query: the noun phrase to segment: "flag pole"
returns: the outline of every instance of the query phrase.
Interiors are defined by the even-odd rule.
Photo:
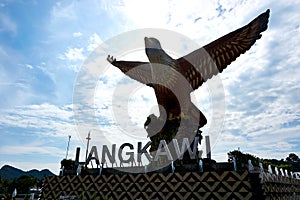
[[[91,140],[90,136],[90,132],[89,130],[88,137],[86,138],[87,140],[87,145],[86,152],[85,163],[87,160],[88,153],[89,145],[89,141]]]

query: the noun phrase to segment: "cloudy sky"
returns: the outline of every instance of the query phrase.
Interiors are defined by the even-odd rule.
[[[209,81],[193,93],[194,101],[207,117],[209,122],[204,128],[204,135],[212,135],[212,157],[218,161],[226,161],[228,152],[240,147],[241,151],[253,154],[262,158],[286,158],[290,152],[300,154],[300,49],[300,3],[296,1],[263,1],[244,0],[230,1],[220,0],[206,1],[202,0],[182,1],[177,0],[165,1],[143,1],[139,0],[121,1],[79,1],[51,1],[1,0],[0,5],[0,144],[0,165],[9,164],[24,170],[49,168],[55,173],[59,172],[60,162],[66,155],[68,135],[71,135],[69,158],[74,158],[75,148],[81,146],[81,160],[85,157],[85,136],[91,130],[92,144],[100,147],[105,144],[131,142],[136,145],[137,141],[147,142],[146,133],[142,127],[147,116],[153,112],[157,113],[154,91],[127,78],[118,70],[105,61],[106,54],[110,52],[119,59],[146,60],[143,49],[143,41],[144,33],[154,34],[166,48],[171,43],[181,46],[182,51],[170,47],[165,49],[175,57],[208,43],[219,37],[244,25],[269,8],[271,12],[269,27],[260,40],[245,54],[240,57],[221,74]],[[171,41],[178,34],[188,38],[190,43]],[[214,84],[223,95],[221,99],[216,95]],[[88,73],[93,74],[93,78],[84,76]],[[221,116],[216,121],[214,115]],[[170,32],[171,37],[165,37]],[[136,44],[131,46],[127,42]]]

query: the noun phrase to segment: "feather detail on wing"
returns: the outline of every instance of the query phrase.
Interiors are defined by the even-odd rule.
[[[261,32],[265,31],[267,28],[270,10],[269,12],[269,8],[265,13],[263,13],[253,20],[247,25],[236,30],[214,41],[199,49],[194,51],[187,55],[176,60],[176,66],[178,71],[189,81],[191,85],[194,90],[203,84],[206,80],[211,78],[212,76],[222,72],[226,67],[238,57],[242,54],[246,52],[257,40],[261,38]]]
[[[147,84],[152,82],[152,75],[151,68],[151,64],[147,62],[129,61],[122,61],[110,60],[108,58],[108,61],[110,61],[111,64],[118,68],[125,74],[133,79],[138,81],[144,84]]]

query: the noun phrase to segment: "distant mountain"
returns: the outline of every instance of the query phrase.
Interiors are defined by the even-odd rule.
[[[37,178],[40,179],[44,178],[46,176],[56,176],[52,172],[47,169],[41,170],[42,171],[35,170],[37,169],[31,170],[26,172],[8,165],[4,165],[0,170],[0,177],[3,179],[13,180],[25,175],[28,176],[32,176]]]

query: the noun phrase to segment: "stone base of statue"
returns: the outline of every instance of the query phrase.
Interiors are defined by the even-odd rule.
[[[146,130],[151,141],[151,146],[150,151],[153,156],[158,148],[161,141],[165,140],[167,144],[171,144],[173,139],[177,140],[179,147],[181,147],[184,138],[187,138],[190,142],[190,148],[193,149],[195,141],[200,144],[202,139],[201,131],[199,125],[195,121],[188,118],[175,118],[171,119],[163,120],[157,117],[153,114],[148,116],[148,117],[144,125],[145,129]],[[182,159],[180,159],[181,164],[183,163],[198,164],[198,160],[202,156],[197,147],[196,152],[197,155],[195,159],[190,159],[190,154],[186,151],[184,154]],[[177,158],[173,145],[168,145],[168,146],[173,158]],[[160,158],[159,162],[163,164],[168,164],[171,162],[166,159]],[[149,163],[153,165],[158,163]],[[159,130],[158,129],[159,127],[163,127]],[[176,160],[178,159],[173,159]],[[180,161],[175,161],[178,162]]]

